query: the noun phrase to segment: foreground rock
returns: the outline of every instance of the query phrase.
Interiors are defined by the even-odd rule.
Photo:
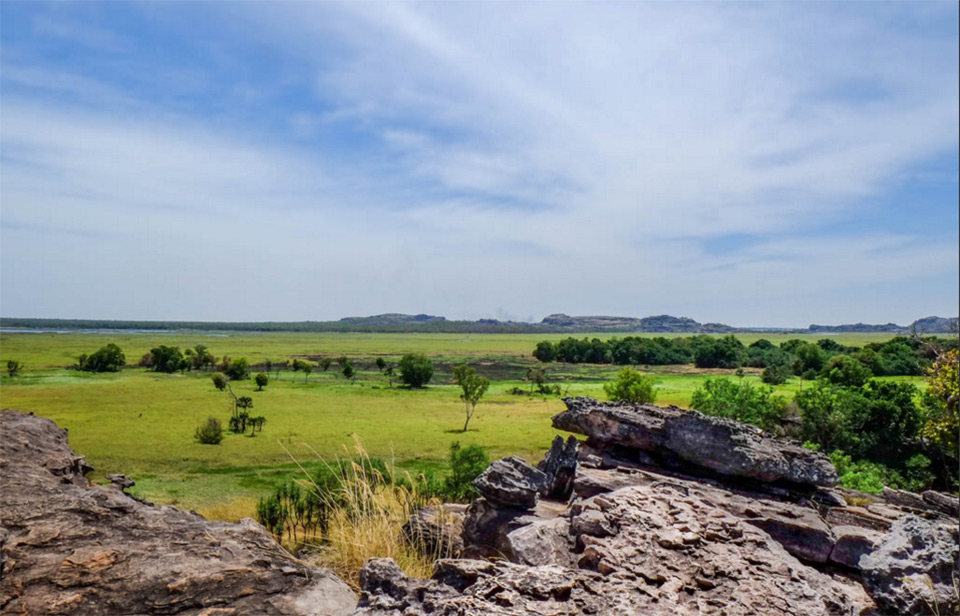
[[[768,436],[755,427],[731,420],[707,416],[695,411],[688,411],[673,407],[600,403],[592,398],[565,398],[567,410],[553,417],[553,424],[556,428],[590,436],[589,442],[598,443],[675,457],[688,464],[727,476],[747,478],[767,482],[783,481],[798,485],[830,486],[836,483],[836,472],[826,456]]]
[[[49,420],[4,409],[0,413],[0,513],[3,522],[0,531],[0,611],[4,614],[264,614],[343,615],[352,613],[357,600],[347,585],[328,571],[303,565],[278,545],[260,526],[249,520],[236,524],[210,522],[198,515],[149,504],[122,493],[133,482],[118,475],[111,486],[91,486],[83,475],[91,469],[68,446],[66,432]]]
[[[897,521],[872,552],[862,557],[859,562],[867,589],[877,602],[883,613],[912,614],[957,614],[960,609],[956,585],[960,579],[960,550],[958,546],[958,528],[955,520],[951,522],[932,521],[914,517],[906,517]]]
[[[866,613],[874,606],[860,585],[824,574],[796,560],[764,531],[716,508],[711,502],[669,482],[631,487],[593,497],[573,506],[570,518],[556,518],[539,532],[530,532],[523,540],[530,554],[551,552],[559,535],[568,537],[571,561],[567,567],[555,562],[533,566],[475,561],[439,561],[432,580],[417,580],[404,577],[390,560],[370,561],[362,577],[363,591],[358,613],[371,616],[437,614],[603,614],[608,615],[745,614],[845,615]]]

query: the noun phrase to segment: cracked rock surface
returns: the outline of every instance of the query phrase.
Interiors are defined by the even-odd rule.
[[[237,524],[208,521],[201,516],[135,499],[121,491],[133,482],[118,475],[109,486],[90,485],[83,475],[91,469],[67,444],[67,433],[49,420],[11,410],[1,410],[0,419],[0,614],[234,614],[347,615],[354,611],[357,598],[344,582],[327,570],[306,566],[280,547],[264,529],[250,519]]]

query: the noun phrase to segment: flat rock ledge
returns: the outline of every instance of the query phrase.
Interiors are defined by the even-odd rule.
[[[727,476],[770,482],[780,481],[803,486],[833,486],[837,481],[836,471],[826,456],[768,435],[754,426],[731,420],[707,416],[701,413],[678,408],[598,402],[590,397],[564,398],[567,410],[551,418],[555,428],[589,436],[590,442],[621,447],[633,450],[674,456],[688,464]]]
[[[0,411],[0,591],[0,614],[61,614],[154,614],[253,615],[276,614],[337,616],[354,613],[357,598],[344,582],[327,570],[307,566],[282,549],[264,529],[251,519],[234,524],[209,521],[196,514],[150,504],[122,492],[133,481],[117,476],[109,486],[91,485],[84,476],[91,468],[68,445],[67,432],[46,419],[8,409]]]

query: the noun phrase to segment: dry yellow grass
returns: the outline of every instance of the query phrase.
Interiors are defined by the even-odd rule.
[[[305,547],[315,550],[309,558],[311,563],[334,571],[352,587],[358,591],[360,570],[370,558],[391,557],[407,575],[418,577],[430,577],[436,559],[452,556],[448,554],[424,554],[405,539],[402,528],[405,523],[426,500],[417,492],[416,482],[408,481],[408,485],[400,485],[387,481],[367,463],[350,462],[346,476],[341,478],[336,499],[331,499],[332,508],[327,531],[323,536],[318,531],[299,541],[285,541],[285,547],[297,552]],[[369,456],[358,437],[354,437],[354,458],[369,463]],[[426,501],[426,504],[439,505],[439,501]],[[305,477],[310,478],[309,473],[301,466]]]

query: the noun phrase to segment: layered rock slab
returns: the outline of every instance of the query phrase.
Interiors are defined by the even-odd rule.
[[[553,552],[569,540],[569,566],[542,564],[535,566],[473,561],[441,561],[431,580],[416,580],[404,577],[391,561],[373,561],[366,567],[358,613],[368,616],[478,613],[512,615],[555,614],[745,614],[844,615],[867,613],[874,606],[861,586],[818,572],[789,554],[765,532],[682,487],[667,481],[628,488],[590,498],[571,507],[570,517],[535,523],[545,532],[527,531],[522,538],[523,550],[530,554]]]
[[[83,475],[91,469],[68,447],[67,433],[48,420],[7,409],[0,411],[0,555],[0,612],[7,614],[235,614],[345,615],[353,612],[357,599],[347,585],[329,571],[304,565],[280,547],[263,528],[250,520],[237,524],[210,522],[198,515],[144,502],[122,493],[122,485],[91,486]]]
[[[782,481],[797,485],[830,486],[836,484],[836,471],[826,456],[772,437],[747,424],[672,407],[607,403],[600,403],[590,397],[564,398],[567,410],[551,418],[555,428],[586,435],[593,442],[647,452],[667,453],[691,465],[724,475],[768,482]]]

